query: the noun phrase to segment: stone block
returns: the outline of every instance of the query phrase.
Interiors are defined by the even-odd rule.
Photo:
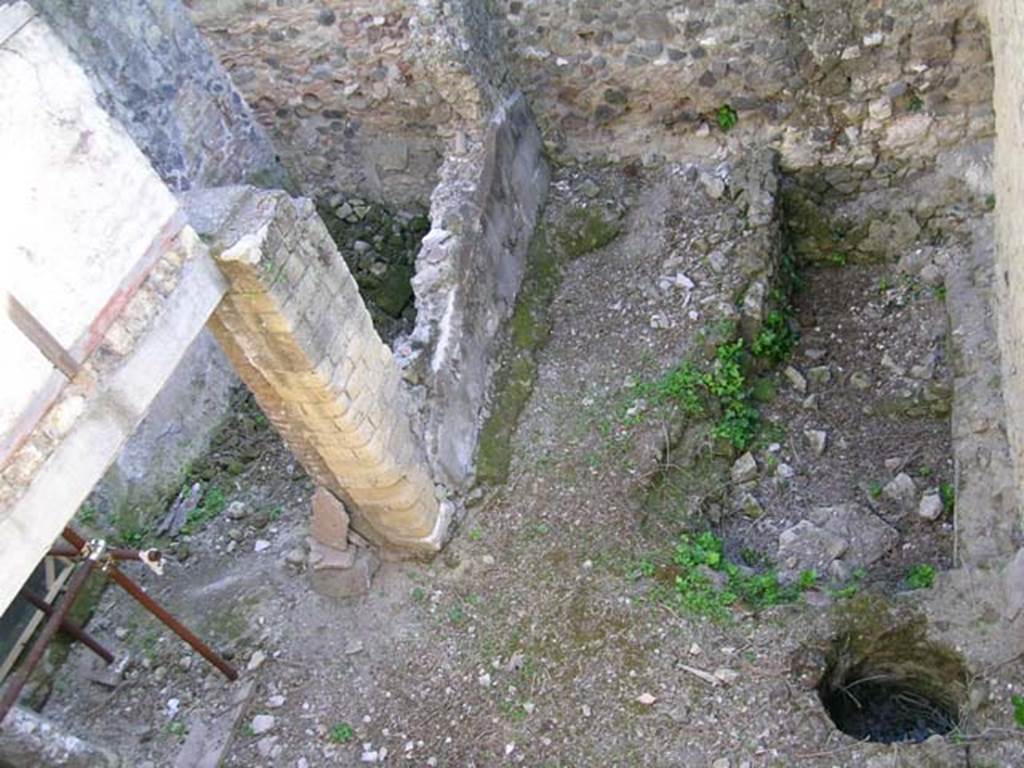
[[[313,589],[322,595],[335,598],[348,598],[366,594],[369,590],[373,577],[380,565],[380,561],[371,549],[351,547],[343,553],[318,544],[315,540],[311,540],[310,570]]]
[[[346,570],[354,567],[356,556],[356,551],[353,547],[342,550],[323,544],[311,536],[307,540],[309,547],[309,560],[308,564],[311,571],[325,571]]]
[[[312,497],[312,514],[311,533],[314,539],[326,546],[343,551],[348,548],[348,539],[349,517],[344,504],[325,488],[319,486]]]

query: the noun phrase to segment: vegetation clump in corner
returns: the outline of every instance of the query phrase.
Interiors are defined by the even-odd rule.
[[[713,430],[715,436],[726,440],[739,450],[744,450],[752,443],[758,433],[760,418],[757,408],[753,405],[752,388],[744,369],[745,343],[741,338],[718,345],[711,367],[702,371],[692,361],[684,361],[657,380],[640,386],[640,394],[657,404],[671,404],[677,406],[686,416],[701,417],[711,409],[718,409],[718,419]]]
[[[782,310],[774,309],[768,313],[762,325],[762,329],[752,344],[752,350],[755,355],[765,359],[774,364],[779,364],[787,358],[795,343],[795,335],[790,327],[788,318]]]
[[[759,398],[759,383],[750,381],[749,374],[759,360],[761,365],[778,366],[789,356],[796,342],[796,335],[791,328],[792,294],[800,287],[800,278],[793,255],[787,252],[780,263],[781,284],[770,293],[774,308],[768,311],[757,335],[749,345],[741,338],[733,338],[736,327],[730,326],[725,340],[718,344],[710,367],[703,371],[692,361],[687,360],[674,367],[657,380],[641,386],[639,394],[654,404],[673,404],[687,417],[702,417],[710,410],[717,410],[718,419],[713,429],[714,436],[727,441],[737,450],[746,450],[755,440],[760,430],[761,418],[755,403]]]
[[[936,574],[934,566],[927,564],[916,564],[908,569],[906,577],[906,583],[909,589],[913,590],[922,589],[928,589],[933,586]]]

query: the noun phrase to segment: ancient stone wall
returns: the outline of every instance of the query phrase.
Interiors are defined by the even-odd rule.
[[[44,16],[89,75],[102,106],[122,124],[172,190],[246,182],[283,185],[284,177],[270,142],[179,3],[162,0],[47,1],[33,0],[32,4]]]
[[[431,205],[432,228],[423,241],[413,282],[418,313],[416,329],[408,342],[397,347],[408,377],[421,395],[424,437],[437,477],[457,489],[470,478],[497,333],[510,314],[522,280],[529,241],[547,190],[549,171],[543,155],[541,137],[523,95],[514,95],[499,106],[482,141],[473,141],[446,159]]]
[[[995,77],[994,104],[997,118],[995,152],[995,208],[997,247],[995,284],[998,300],[998,320],[1003,369],[1002,385],[1007,409],[1007,428],[1018,477],[1017,488],[1024,487],[1024,214],[1024,78],[1024,7],[1014,0],[990,0],[988,10],[992,36]]]
[[[460,130],[478,131],[494,107],[502,76],[501,58],[475,37],[488,34],[488,26],[474,3],[410,2],[406,0],[329,0],[318,4],[236,0],[193,0],[188,3],[193,17],[261,122],[270,131],[285,163],[305,194],[322,199],[340,191],[394,204],[428,200],[448,144]]]
[[[770,144],[780,150],[784,170],[822,166],[874,171],[916,160],[926,163],[941,149],[991,134],[991,72],[987,32],[971,0],[903,0],[880,7],[874,2],[707,0],[682,4],[661,0],[635,2],[498,0],[493,3],[330,2],[317,6],[234,0],[193,0],[192,14],[282,149],[309,182],[307,192],[319,194],[326,183],[393,196],[423,194],[435,178],[444,138],[487,113],[487,101],[514,84],[524,90],[550,145],[573,156],[663,156],[673,159],[721,154],[742,144]]]
[[[800,3],[735,0],[593,2],[500,0],[512,68],[538,115],[546,137],[571,154],[705,156],[727,146],[754,141],[779,147],[784,169],[839,165],[869,170],[893,156],[927,158],[939,149],[991,131],[987,32],[969,0],[900,0],[894,3],[813,1]],[[736,123],[728,132],[721,130],[719,110],[727,104],[735,113],[722,112],[721,121]]]

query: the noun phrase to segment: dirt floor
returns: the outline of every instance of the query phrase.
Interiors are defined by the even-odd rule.
[[[763,428],[745,451],[727,449],[659,406],[646,386],[684,359],[707,360],[719,338],[706,331],[732,322],[746,267],[729,251],[752,227],[686,169],[641,170],[560,169],[546,214],[549,226],[583,205],[623,214],[621,235],[568,264],[551,311],[551,335],[538,354],[538,377],[514,435],[508,483],[477,491],[449,547],[432,563],[384,563],[366,598],[340,603],[311,592],[304,562],[312,486],[285,448],[253,418],[259,455],[235,466],[221,461],[205,481],[223,487],[226,507],[187,535],[163,578],[140,574],[148,588],[241,666],[242,681],[230,685],[114,589],[106,592],[89,629],[118,652],[117,669],[104,670],[79,648],[59,672],[45,714],[82,735],[124,753],[132,766],[198,766],[225,747],[224,766],[340,766],[376,763],[423,766],[873,766],[1024,766],[1008,697],[1024,690],[1020,662],[973,672],[986,682],[988,697],[962,732],[915,746],[863,745],[834,728],[813,686],[824,671],[825,650],[845,616],[867,611],[882,621],[882,593],[895,612],[911,611],[927,589],[910,590],[906,573],[912,565],[950,566],[953,534],[948,506],[932,522],[918,516],[920,497],[951,482],[947,336],[942,290],[903,279],[883,265],[818,266],[805,271],[795,306],[799,340],[783,364],[762,367],[757,388]],[[724,540],[724,557],[755,574],[768,573],[763,557],[775,557],[781,533],[806,519],[813,508],[855,503],[896,534],[860,572],[846,552],[810,580],[796,600],[736,601],[702,615],[683,608],[676,597],[678,537],[711,529]],[[887,484],[903,471],[913,481],[913,503]],[[747,449],[757,466],[752,478],[730,476]],[[826,432],[824,451],[818,456],[806,431]]]

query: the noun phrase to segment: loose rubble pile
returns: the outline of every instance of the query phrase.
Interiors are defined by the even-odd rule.
[[[728,525],[740,546],[751,546],[779,564],[780,574],[791,581],[807,570],[831,584],[846,584],[856,572],[860,578],[881,577],[898,586],[907,570],[917,562],[949,567],[952,561],[953,464],[948,416],[951,408],[952,380],[943,291],[897,266],[873,265],[815,267],[806,272],[804,285],[797,294],[795,319],[800,335],[790,360],[773,378],[772,398],[761,407],[770,424],[779,426],[778,433],[734,465],[733,505],[740,517]],[[778,542],[775,550],[764,542]]]

